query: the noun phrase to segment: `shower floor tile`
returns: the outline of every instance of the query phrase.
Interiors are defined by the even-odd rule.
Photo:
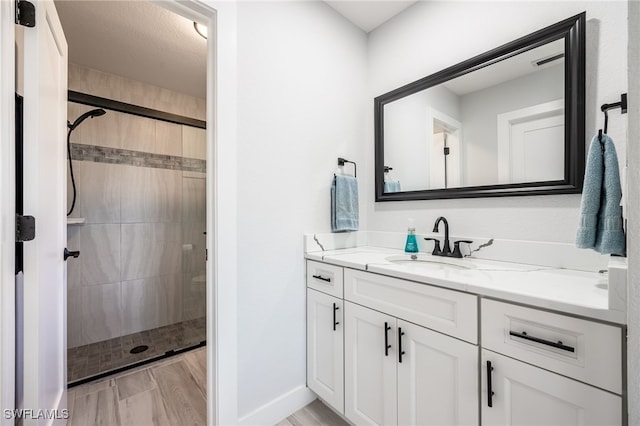
[[[71,383],[92,376],[113,370],[151,358],[163,355],[168,351],[180,349],[198,344],[206,339],[206,318],[203,317],[161,327],[86,345],[68,349],[67,358],[67,364],[68,382]],[[139,345],[145,345],[149,347],[146,351],[136,354],[131,354],[130,350]]]

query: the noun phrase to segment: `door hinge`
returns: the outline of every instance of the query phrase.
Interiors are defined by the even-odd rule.
[[[28,216],[16,215],[16,242],[21,242],[30,241],[35,238],[35,218],[32,216]]]
[[[448,147],[444,147],[444,154],[445,156],[450,154],[450,148]]]
[[[28,1],[24,0],[16,0],[15,5],[15,23],[27,27],[35,27],[36,21],[36,15],[35,8],[34,4]]]

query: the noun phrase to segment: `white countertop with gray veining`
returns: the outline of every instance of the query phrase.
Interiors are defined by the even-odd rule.
[[[305,258],[327,263],[456,290],[581,316],[619,324],[626,324],[626,316],[625,311],[610,309],[608,279],[607,273],[587,272],[574,270],[470,258],[459,259],[445,258],[419,252],[417,260],[411,260],[410,255],[400,250],[365,246],[353,248],[306,253]]]

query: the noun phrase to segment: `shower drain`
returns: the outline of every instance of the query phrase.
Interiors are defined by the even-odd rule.
[[[130,352],[132,354],[137,354],[146,351],[149,347],[146,345],[139,345],[141,346],[137,346],[131,349]]]

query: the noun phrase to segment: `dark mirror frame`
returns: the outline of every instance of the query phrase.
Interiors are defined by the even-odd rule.
[[[581,193],[583,184],[585,163],[585,38],[586,12],[577,15],[523,37],[389,92],[374,99],[375,135],[375,202],[439,199],[486,197],[526,195],[541,195]],[[564,180],[465,187],[455,188],[384,193],[384,108],[386,104],[509,58],[548,43],[563,38],[565,43],[565,173]]]

